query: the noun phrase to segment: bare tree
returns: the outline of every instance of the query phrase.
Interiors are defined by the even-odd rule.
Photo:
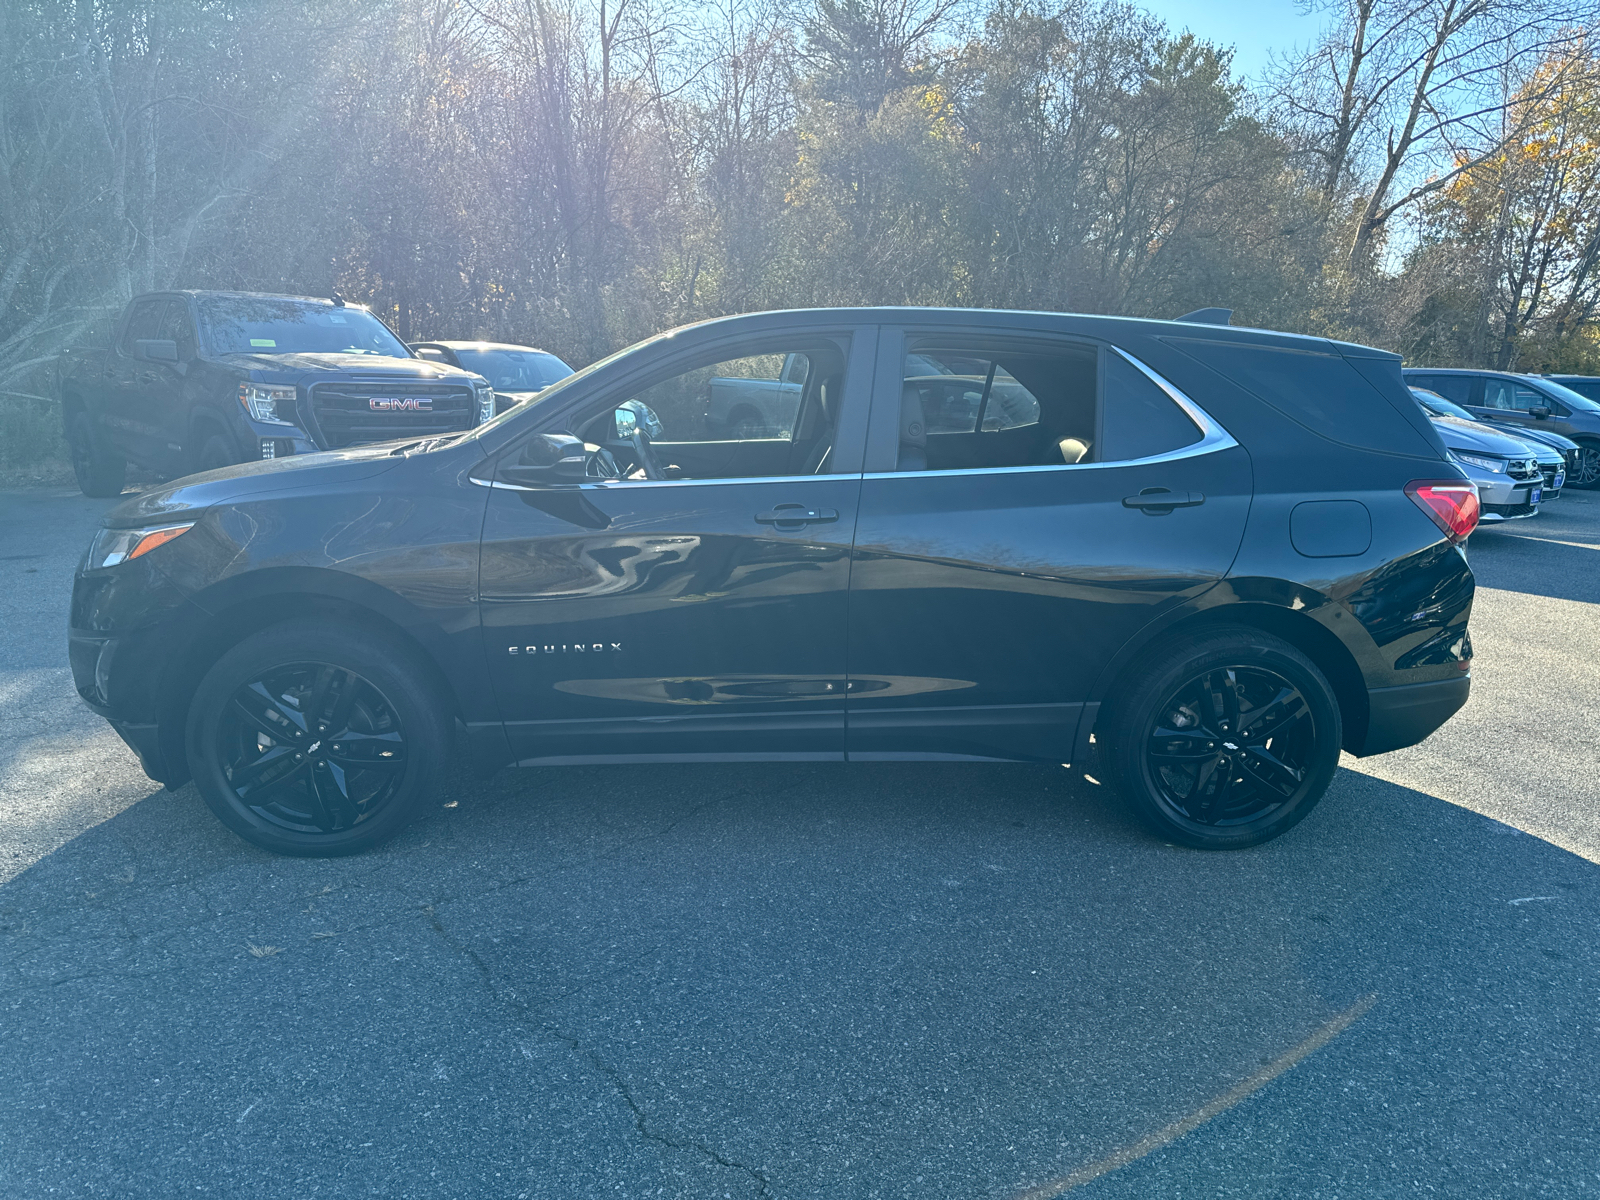
[[[1331,203],[1348,187],[1361,197],[1347,257],[1351,266],[1365,263],[1375,239],[1394,215],[1447,186],[1457,175],[1490,157],[1521,134],[1526,106],[1541,97],[1514,90],[1519,76],[1578,41],[1596,14],[1591,0],[1334,0],[1330,28],[1308,54],[1276,65],[1272,97],[1305,152],[1318,162],[1322,195]],[[1544,89],[1557,89],[1560,81],[1549,80]]]

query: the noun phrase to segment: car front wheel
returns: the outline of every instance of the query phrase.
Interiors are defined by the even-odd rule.
[[[451,729],[424,671],[401,648],[352,626],[290,623],[256,633],[225,653],[204,677],[191,703],[186,747],[194,780],[208,806],[230,829],[256,845],[281,854],[322,857],[359,853],[393,836],[425,809],[445,780]]]
[[[1108,705],[1096,737],[1111,781],[1136,812],[1164,838],[1199,849],[1233,849],[1256,845],[1278,836],[1303,819],[1326,790],[1337,767],[1342,731],[1340,712],[1330,685],[1317,666],[1289,643],[1252,629],[1221,630],[1164,646],[1137,663]]]
[[[1581,442],[1575,456],[1575,463],[1566,481],[1577,488],[1592,489],[1600,486],[1600,443]]]

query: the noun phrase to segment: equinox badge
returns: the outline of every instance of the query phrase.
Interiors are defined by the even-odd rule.
[[[547,654],[568,653],[594,653],[619,652],[623,649],[621,643],[612,642],[608,643],[576,644],[554,644],[532,645],[521,647],[515,645],[508,647],[508,654],[513,655],[523,654],[530,655],[541,653]]]

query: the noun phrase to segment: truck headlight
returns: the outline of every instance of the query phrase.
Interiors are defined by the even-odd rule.
[[[1450,452],[1456,460],[1465,464],[1473,465],[1492,473],[1504,473],[1507,469],[1506,461],[1485,456],[1461,452]]]
[[[475,386],[478,405],[478,423],[481,424],[493,418],[495,414],[495,394],[492,386],[486,382],[477,382]]]
[[[128,529],[101,529],[96,535],[90,548],[86,569],[95,570],[114,566],[141,556],[174,539],[193,528],[194,522],[184,524]]]
[[[250,417],[258,421],[286,424],[290,424],[289,415],[293,410],[296,398],[296,390],[292,387],[268,386],[246,382],[240,385],[239,399],[242,406]]]

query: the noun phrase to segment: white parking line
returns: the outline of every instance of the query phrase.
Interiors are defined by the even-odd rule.
[[[1329,1042],[1371,1008],[1379,997],[1372,993],[1325,1024],[1303,1041],[1238,1084],[1181,1119],[1064,1177],[1036,1186],[1019,1194],[1014,1200],[1049,1200],[1135,1161],[1185,1135],[1243,1100]]]

